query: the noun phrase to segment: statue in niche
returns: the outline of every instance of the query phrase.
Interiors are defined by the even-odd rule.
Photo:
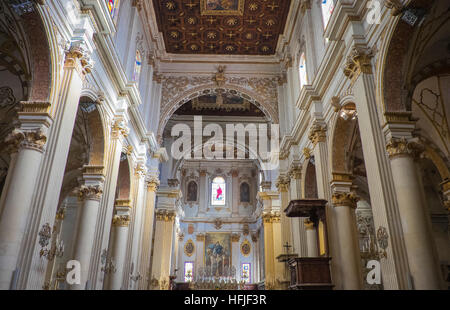
[[[250,188],[248,183],[245,182],[241,184],[240,189],[240,201],[243,202],[249,203],[250,201]]]
[[[190,202],[196,202],[197,200],[197,183],[194,181],[192,181],[188,183],[187,196],[187,201]]]

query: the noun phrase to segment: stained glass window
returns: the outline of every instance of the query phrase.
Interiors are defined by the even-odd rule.
[[[306,67],[306,60],[305,53],[302,53],[301,58],[300,56],[299,68],[300,88],[301,88],[308,83]]]
[[[184,275],[184,282],[191,282],[193,279],[193,269],[194,265],[193,262],[185,262]]]
[[[141,54],[139,50],[136,50],[135,62],[133,76],[132,78],[133,82],[138,82],[141,70],[142,62],[142,58]]]
[[[249,283],[251,282],[251,278],[250,263],[244,263],[243,262],[242,267],[241,281],[244,281],[245,283]]]
[[[107,4],[108,10],[110,14],[112,19],[115,20],[118,14],[119,4],[120,0],[106,0],[107,2]]]
[[[324,25],[324,28],[326,28],[333,12],[335,7],[334,2],[334,0],[322,0],[322,13]]]
[[[226,187],[225,180],[221,177],[217,177],[213,179],[211,190],[212,190],[211,195],[211,200],[212,205],[224,206],[226,202]]]

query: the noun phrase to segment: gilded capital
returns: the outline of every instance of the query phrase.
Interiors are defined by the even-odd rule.
[[[239,242],[241,236],[239,236],[241,235],[237,233],[233,233],[232,235],[231,233],[231,241],[234,242]]]
[[[393,16],[397,16],[402,12],[404,8],[403,5],[400,0],[384,0],[384,4],[387,8],[392,10],[391,15]]]
[[[320,142],[326,142],[326,130],[327,132],[326,124],[323,124],[316,122],[315,121],[311,128],[309,134],[309,138],[311,142],[315,145]]]
[[[371,61],[373,57],[373,52],[370,48],[357,47],[353,47],[348,57],[347,56],[347,61],[344,68],[344,73],[350,80],[354,81],[358,78],[361,73],[367,74],[371,74],[373,73]]]
[[[142,4],[142,0],[133,0],[132,5],[134,8],[135,6],[137,10],[140,11],[141,11],[143,3]]]
[[[129,133],[129,129],[126,125],[125,121],[123,120],[115,120],[111,128],[112,132],[112,137],[117,139],[118,138],[122,138],[127,137]]]
[[[409,141],[405,138],[392,138],[386,145],[387,152],[390,158],[393,158],[405,156],[417,157],[425,150],[422,144],[417,141],[419,140],[413,141]]]
[[[113,224],[113,226],[128,227],[130,222],[130,218],[129,215],[115,215],[112,222]]]
[[[302,150],[302,152],[306,160],[310,159],[312,155],[312,150],[306,147]]]
[[[290,178],[297,180],[300,180],[302,176],[301,168],[297,166],[292,166],[289,171],[289,174]]]
[[[332,196],[332,202],[335,207],[347,207],[356,208],[359,199],[355,193],[353,192],[334,192]]]
[[[174,211],[164,210],[157,210],[156,213],[156,219],[157,221],[172,222],[175,218],[176,215]]]
[[[85,49],[81,46],[81,42],[74,42],[70,47],[65,53],[65,60],[64,67],[69,68],[73,68],[77,70],[81,77],[83,77],[87,74],[92,72],[92,64],[89,56]]]
[[[275,184],[279,192],[288,192],[289,186],[289,182],[287,178],[283,176],[279,176],[277,179]]]
[[[281,219],[281,214],[278,212],[271,213],[269,212],[265,212],[267,213],[263,213],[262,218],[264,223],[280,223]]]
[[[147,189],[150,191],[156,192],[160,183],[160,182],[157,176],[153,175],[147,175],[146,179]]]
[[[147,167],[142,163],[137,163],[137,164],[135,168],[135,175],[140,178],[145,176],[147,171]]]
[[[313,230],[314,228],[314,222],[310,221],[309,219],[305,219],[304,221],[305,229],[308,230]]]
[[[196,241],[202,242],[205,241],[205,234],[197,234],[196,237]]]
[[[47,139],[46,135],[41,129],[31,130],[22,130],[16,128],[6,137],[5,142],[7,149],[10,153],[16,153],[21,148],[37,150],[37,151],[42,152],[44,151],[44,147],[46,143]]]
[[[101,199],[103,192],[103,186],[101,185],[81,185],[78,192],[80,201],[89,200],[95,200],[99,201]]]
[[[305,10],[311,9],[311,0],[301,0],[300,9],[301,7],[301,12],[304,13],[307,11]]]

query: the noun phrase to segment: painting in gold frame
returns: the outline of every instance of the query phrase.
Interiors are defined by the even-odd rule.
[[[232,250],[231,233],[206,233],[205,237],[204,254],[204,263],[206,268],[210,268],[212,275],[219,277],[224,276],[225,269],[229,268],[233,265],[231,261],[232,255],[231,248]]]
[[[244,8],[245,0],[201,0],[201,15],[237,15],[242,16],[244,12]]]

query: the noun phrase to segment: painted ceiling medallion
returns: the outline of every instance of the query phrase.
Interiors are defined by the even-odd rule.
[[[275,55],[280,35],[283,33],[289,11],[291,0],[276,1],[270,0],[153,0],[153,5],[155,9],[159,30],[163,35],[166,51],[175,54],[207,54],[238,55]]]
[[[201,0],[201,15],[238,15],[242,16],[244,14],[244,10],[245,0]]]

